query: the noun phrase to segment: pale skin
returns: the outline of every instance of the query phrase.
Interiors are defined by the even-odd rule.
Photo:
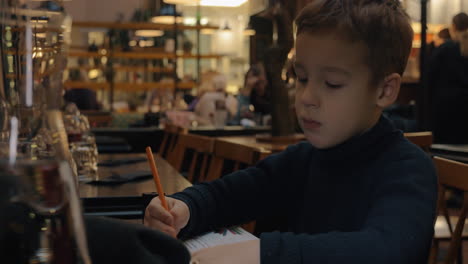
[[[297,36],[295,69],[297,76],[295,107],[300,124],[308,141],[317,148],[324,149],[336,146],[354,136],[361,134],[376,124],[383,108],[392,104],[398,96],[401,80],[401,76],[396,73],[389,74],[375,87],[370,87],[371,72],[364,59],[365,45],[359,42],[349,42],[339,34],[333,33],[315,34],[302,33]],[[169,213],[161,205],[159,199],[153,199],[146,210],[145,219],[145,225],[155,228],[174,236],[188,223],[190,216],[189,208],[184,202],[171,198],[167,198]],[[260,240],[213,247],[195,252],[192,256],[193,263],[260,263]]]

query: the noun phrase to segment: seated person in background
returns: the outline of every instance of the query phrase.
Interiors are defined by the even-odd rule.
[[[252,78],[253,76],[255,81],[251,89],[250,97],[250,101],[254,108],[254,112],[262,115],[266,115],[270,114],[271,110],[270,93],[268,86],[268,81],[263,64],[256,64],[252,69]]]
[[[64,99],[68,102],[72,102],[76,104],[79,110],[99,110],[102,108],[97,100],[96,93],[92,90],[85,88],[74,88],[72,89],[66,90],[64,97]]]
[[[450,33],[449,28],[443,28],[443,29],[439,31],[434,40],[435,47],[438,47],[448,41],[451,40],[451,37]]]
[[[262,233],[260,239],[204,249],[193,254],[192,261],[199,263],[373,263],[394,263],[405,264],[426,263],[432,239],[437,195],[437,178],[430,158],[417,146],[411,143],[382,116],[382,110],[393,103],[398,95],[402,76],[412,45],[413,33],[409,18],[397,0],[377,1],[347,0],[314,0],[303,9],[296,20],[297,29],[295,70],[297,75],[295,104],[297,116],[307,141],[291,146],[283,152],[269,156],[253,167],[238,171],[212,182],[195,185],[167,199],[169,211],[165,210],[158,199],[153,199],[146,209],[144,223],[174,236],[185,237],[195,236],[214,228],[239,224],[258,219],[276,224],[276,231]]]
[[[84,87],[82,88],[75,88],[66,90],[64,96],[65,101],[75,103],[79,110],[100,110],[101,106],[97,99],[96,93],[92,90]],[[82,73],[78,70],[71,70],[69,76],[69,81],[75,81],[79,82],[85,80],[85,77],[80,74]]]
[[[253,106],[251,103],[250,96],[253,90],[258,89],[265,89],[261,87],[266,86],[266,81],[265,76],[259,76],[261,66],[257,65],[252,65],[249,69],[245,75],[244,86],[240,89],[238,94],[236,98],[238,102],[237,107],[237,112],[235,116],[232,121],[233,124],[240,124],[241,119],[247,118],[248,119],[254,119],[253,112],[252,114]]]
[[[451,40],[450,32],[449,28],[442,28],[438,33],[434,35],[433,39],[434,40],[430,42],[427,47],[427,57],[430,57],[433,52],[440,46],[446,42]]]
[[[236,112],[237,108],[237,100],[231,95],[226,95],[226,90],[227,82],[226,77],[222,74],[218,74],[212,78],[211,84],[212,90],[203,93],[195,107],[195,113],[197,117],[197,122],[201,125],[214,125],[215,111],[217,110],[217,106],[223,105],[223,109],[227,110],[230,117],[234,116]]]
[[[452,40],[447,41],[435,50],[429,59],[428,72],[428,83],[432,98],[432,109],[434,140],[436,143],[449,144],[468,144],[468,124],[465,120],[468,116],[468,15],[465,13],[460,13],[453,17],[450,33]]]

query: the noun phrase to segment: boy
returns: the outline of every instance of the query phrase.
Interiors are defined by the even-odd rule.
[[[425,263],[431,242],[435,212],[437,182],[435,172],[428,156],[416,146],[410,143],[381,115],[382,109],[392,104],[398,96],[401,79],[411,48],[413,33],[406,15],[397,0],[315,0],[303,9],[296,20],[297,30],[295,67],[297,78],[295,106],[298,118],[308,142],[292,146],[282,153],[270,156],[253,167],[233,173],[211,183],[196,185],[174,195],[169,201],[170,213],[164,210],[156,198],[146,209],[145,224],[173,235],[191,236],[216,227],[242,223],[254,219],[275,219],[280,216],[285,224],[277,227],[280,232],[262,233],[259,240],[209,248],[195,253],[191,260],[201,263],[298,263]]]

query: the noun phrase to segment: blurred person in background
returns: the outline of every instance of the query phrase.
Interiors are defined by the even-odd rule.
[[[238,103],[236,98],[226,93],[227,81],[226,76],[222,74],[218,74],[213,77],[211,81],[211,85],[207,84],[206,83],[207,87],[211,87],[213,89],[207,91],[202,94],[200,98],[195,107],[195,113],[197,117],[197,122],[201,125],[215,125],[215,112],[218,110],[227,110],[228,116],[224,123],[226,124],[230,118],[231,118],[236,114],[237,108]]]
[[[445,42],[433,52],[429,60],[428,73],[428,83],[432,97],[432,114],[433,122],[432,127],[434,134],[434,140],[436,143],[455,144],[464,144],[468,143],[468,124],[465,120],[468,116],[468,15],[463,12],[453,16],[450,32],[452,39]]]
[[[75,88],[66,90],[64,96],[65,101],[75,103],[79,110],[101,110],[101,104],[97,100],[96,92],[92,90],[85,87]],[[70,70],[69,76],[69,80],[73,82],[85,82],[87,77],[80,72],[77,68],[76,70]]]

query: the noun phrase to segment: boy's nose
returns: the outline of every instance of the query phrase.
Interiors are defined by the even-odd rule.
[[[307,107],[310,107],[317,108],[320,106],[320,102],[317,90],[309,84],[307,86],[302,89],[302,91],[298,91],[299,93],[298,98],[297,98],[301,104]]]

